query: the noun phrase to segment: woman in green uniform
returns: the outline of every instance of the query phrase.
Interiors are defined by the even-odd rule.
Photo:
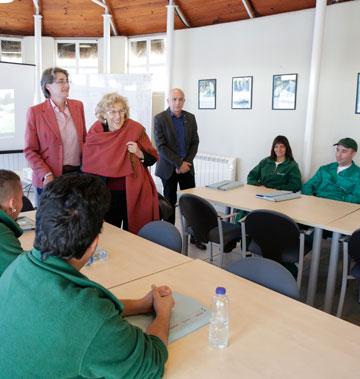
[[[294,159],[288,139],[284,136],[280,135],[274,139],[271,149],[270,156],[265,158],[254,168],[249,172],[247,179],[247,183],[253,185],[262,185],[269,188],[273,188],[279,190],[286,190],[296,192],[301,189],[301,174],[298,165]]]

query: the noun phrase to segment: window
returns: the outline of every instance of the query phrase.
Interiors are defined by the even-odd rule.
[[[1,41],[0,50],[0,60],[6,62],[22,63],[22,51],[21,40],[19,39],[11,38],[7,38],[5,39],[1,38],[0,41]]]
[[[57,66],[67,69],[71,74],[80,73],[98,73],[98,43],[95,41],[71,41],[57,41],[57,58],[56,60]]]
[[[129,39],[129,61],[128,65],[129,69],[129,73],[149,73],[153,74],[152,81],[152,87],[153,91],[164,91],[166,84],[166,65],[165,42],[165,38],[161,36],[150,37],[134,38]]]

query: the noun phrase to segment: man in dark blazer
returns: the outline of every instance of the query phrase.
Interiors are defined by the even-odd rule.
[[[164,189],[164,197],[170,202],[174,209],[177,201],[177,189],[178,183],[181,190],[195,187],[195,174],[193,165],[193,161],[197,153],[199,142],[196,119],[194,115],[183,110],[185,99],[184,93],[181,89],[175,88],[170,91],[167,101],[169,108],[154,117],[154,127],[155,141],[160,157],[156,167],[156,175],[160,177],[162,181]],[[196,243],[199,248],[203,248],[206,246],[199,243]],[[175,223],[175,212],[174,217],[169,221]]]

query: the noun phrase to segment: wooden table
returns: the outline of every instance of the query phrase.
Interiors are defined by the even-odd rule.
[[[337,201],[311,196],[303,195],[299,198],[290,201],[276,202],[267,201],[262,199],[256,198],[256,194],[260,193],[273,192],[274,190],[268,188],[250,185],[245,185],[229,191],[222,191],[205,187],[194,188],[182,191],[182,193],[190,193],[204,198],[212,202],[222,205],[249,211],[260,209],[274,210],[285,214],[292,218],[295,222],[314,227],[314,235],[307,298],[307,304],[313,305],[316,292],[321,248],[322,233],[322,229],[327,229],[327,225],[359,209],[360,205],[351,203]]]
[[[99,246],[108,252],[108,258],[107,262],[96,262],[89,267],[85,267],[80,271],[92,280],[102,284],[105,288],[109,288],[164,270],[191,261],[192,259],[130,233],[106,223],[104,223],[103,230],[100,236]],[[34,238],[34,232],[25,232],[20,239],[24,249],[31,249]],[[32,218],[35,218],[35,212],[26,212],[25,214]]]
[[[167,284],[177,291],[193,297],[209,307],[216,286],[226,286],[230,301],[230,346],[222,351],[212,350],[208,347],[208,327],[204,327],[169,345],[169,358],[166,368],[165,377],[174,379],[203,378],[287,378],[349,378],[358,378],[360,370],[360,328],[349,323],[248,281],[202,261],[196,260],[132,282],[111,289],[118,298],[140,297],[150,288],[151,284]]]

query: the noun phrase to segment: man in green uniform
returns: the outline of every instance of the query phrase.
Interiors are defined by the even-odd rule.
[[[104,217],[109,205],[109,193],[100,179],[89,175],[61,176],[47,185],[43,193],[36,220],[36,234],[33,251],[20,255],[8,268],[0,278],[0,377],[9,378],[159,378],[163,375],[165,362],[167,358],[167,343],[170,315],[174,303],[170,288],[163,286],[155,288],[139,300],[119,300],[99,284],[93,282],[79,272],[93,254],[96,248]],[[124,320],[122,316],[155,311],[155,318],[146,333]]]
[[[336,162],[325,165],[320,167],[313,177],[308,180],[302,187],[302,193],[308,195],[312,195],[330,199],[354,203],[360,203],[360,167],[355,164],[353,160],[358,148],[356,141],[351,138],[343,138],[333,146],[336,146]]]

